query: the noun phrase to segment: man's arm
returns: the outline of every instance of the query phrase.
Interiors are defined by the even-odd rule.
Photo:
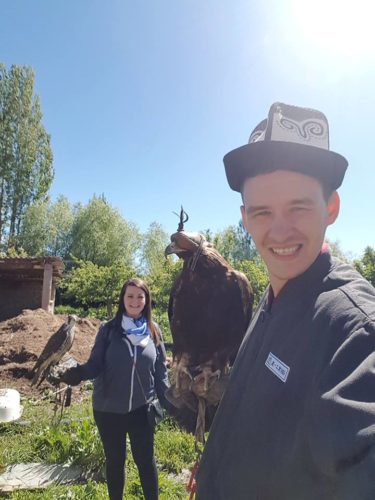
[[[343,500],[366,500],[375,499],[375,323],[369,320],[364,326],[350,335],[337,350],[322,374],[310,406],[309,443],[316,465],[338,485],[338,499]]]

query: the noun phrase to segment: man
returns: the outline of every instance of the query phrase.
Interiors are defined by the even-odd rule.
[[[323,244],[326,228],[338,217],[340,201],[336,189],[341,185],[347,166],[345,158],[329,150],[327,119],[318,111],[276,103],[271,107],[268,117],[255,128],[248,144],[232,151],[223,158],[230,187],[242,193],[243,203],[241,210],[244,225],[252,237],[267,266],[270,284],[255,313],[237,357],[228,387],[215,418],[202,459],[197,480],[197,499],[202,500],[374,500],[375,496],[375,289],[353,269],[333,258]]]

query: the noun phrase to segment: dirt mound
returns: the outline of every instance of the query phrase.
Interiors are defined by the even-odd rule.
[[[15,388],[23,395],[38,395],[43,388],[52,386],[45,382],[37,389],[30,386],[31,370],[49,338],[67,319],[67,315],[55,315],[48,313],[42,309],[32,310],[26,309],[18,316],[0,323],[0,388]],[[100,324],[100,320],[94,319],[80,318],[76,325],[76,334],[73,347],[64,357],[73,356],[79,363],[87,360]]]

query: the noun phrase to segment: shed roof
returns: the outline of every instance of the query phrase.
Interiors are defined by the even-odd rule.
[[[16,258],[0,258],[0,278],[5,278],[17,280],[31,279],[34,280],[43,280],[43,275],[45,264],[52,264],[52,269],[53,279],[57,280],[61,278],[63,274],[64,266],[63,260],[59,257],[38,257]]]

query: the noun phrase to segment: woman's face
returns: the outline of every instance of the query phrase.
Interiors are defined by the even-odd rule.
[[[124,304],[125,310],[127,315],[132,318],[137,319],[141,316],[144,308],[146,304],[146,295],[144,291],[140,288],[132,285],[128,285],[126,289],[124,296]]]

